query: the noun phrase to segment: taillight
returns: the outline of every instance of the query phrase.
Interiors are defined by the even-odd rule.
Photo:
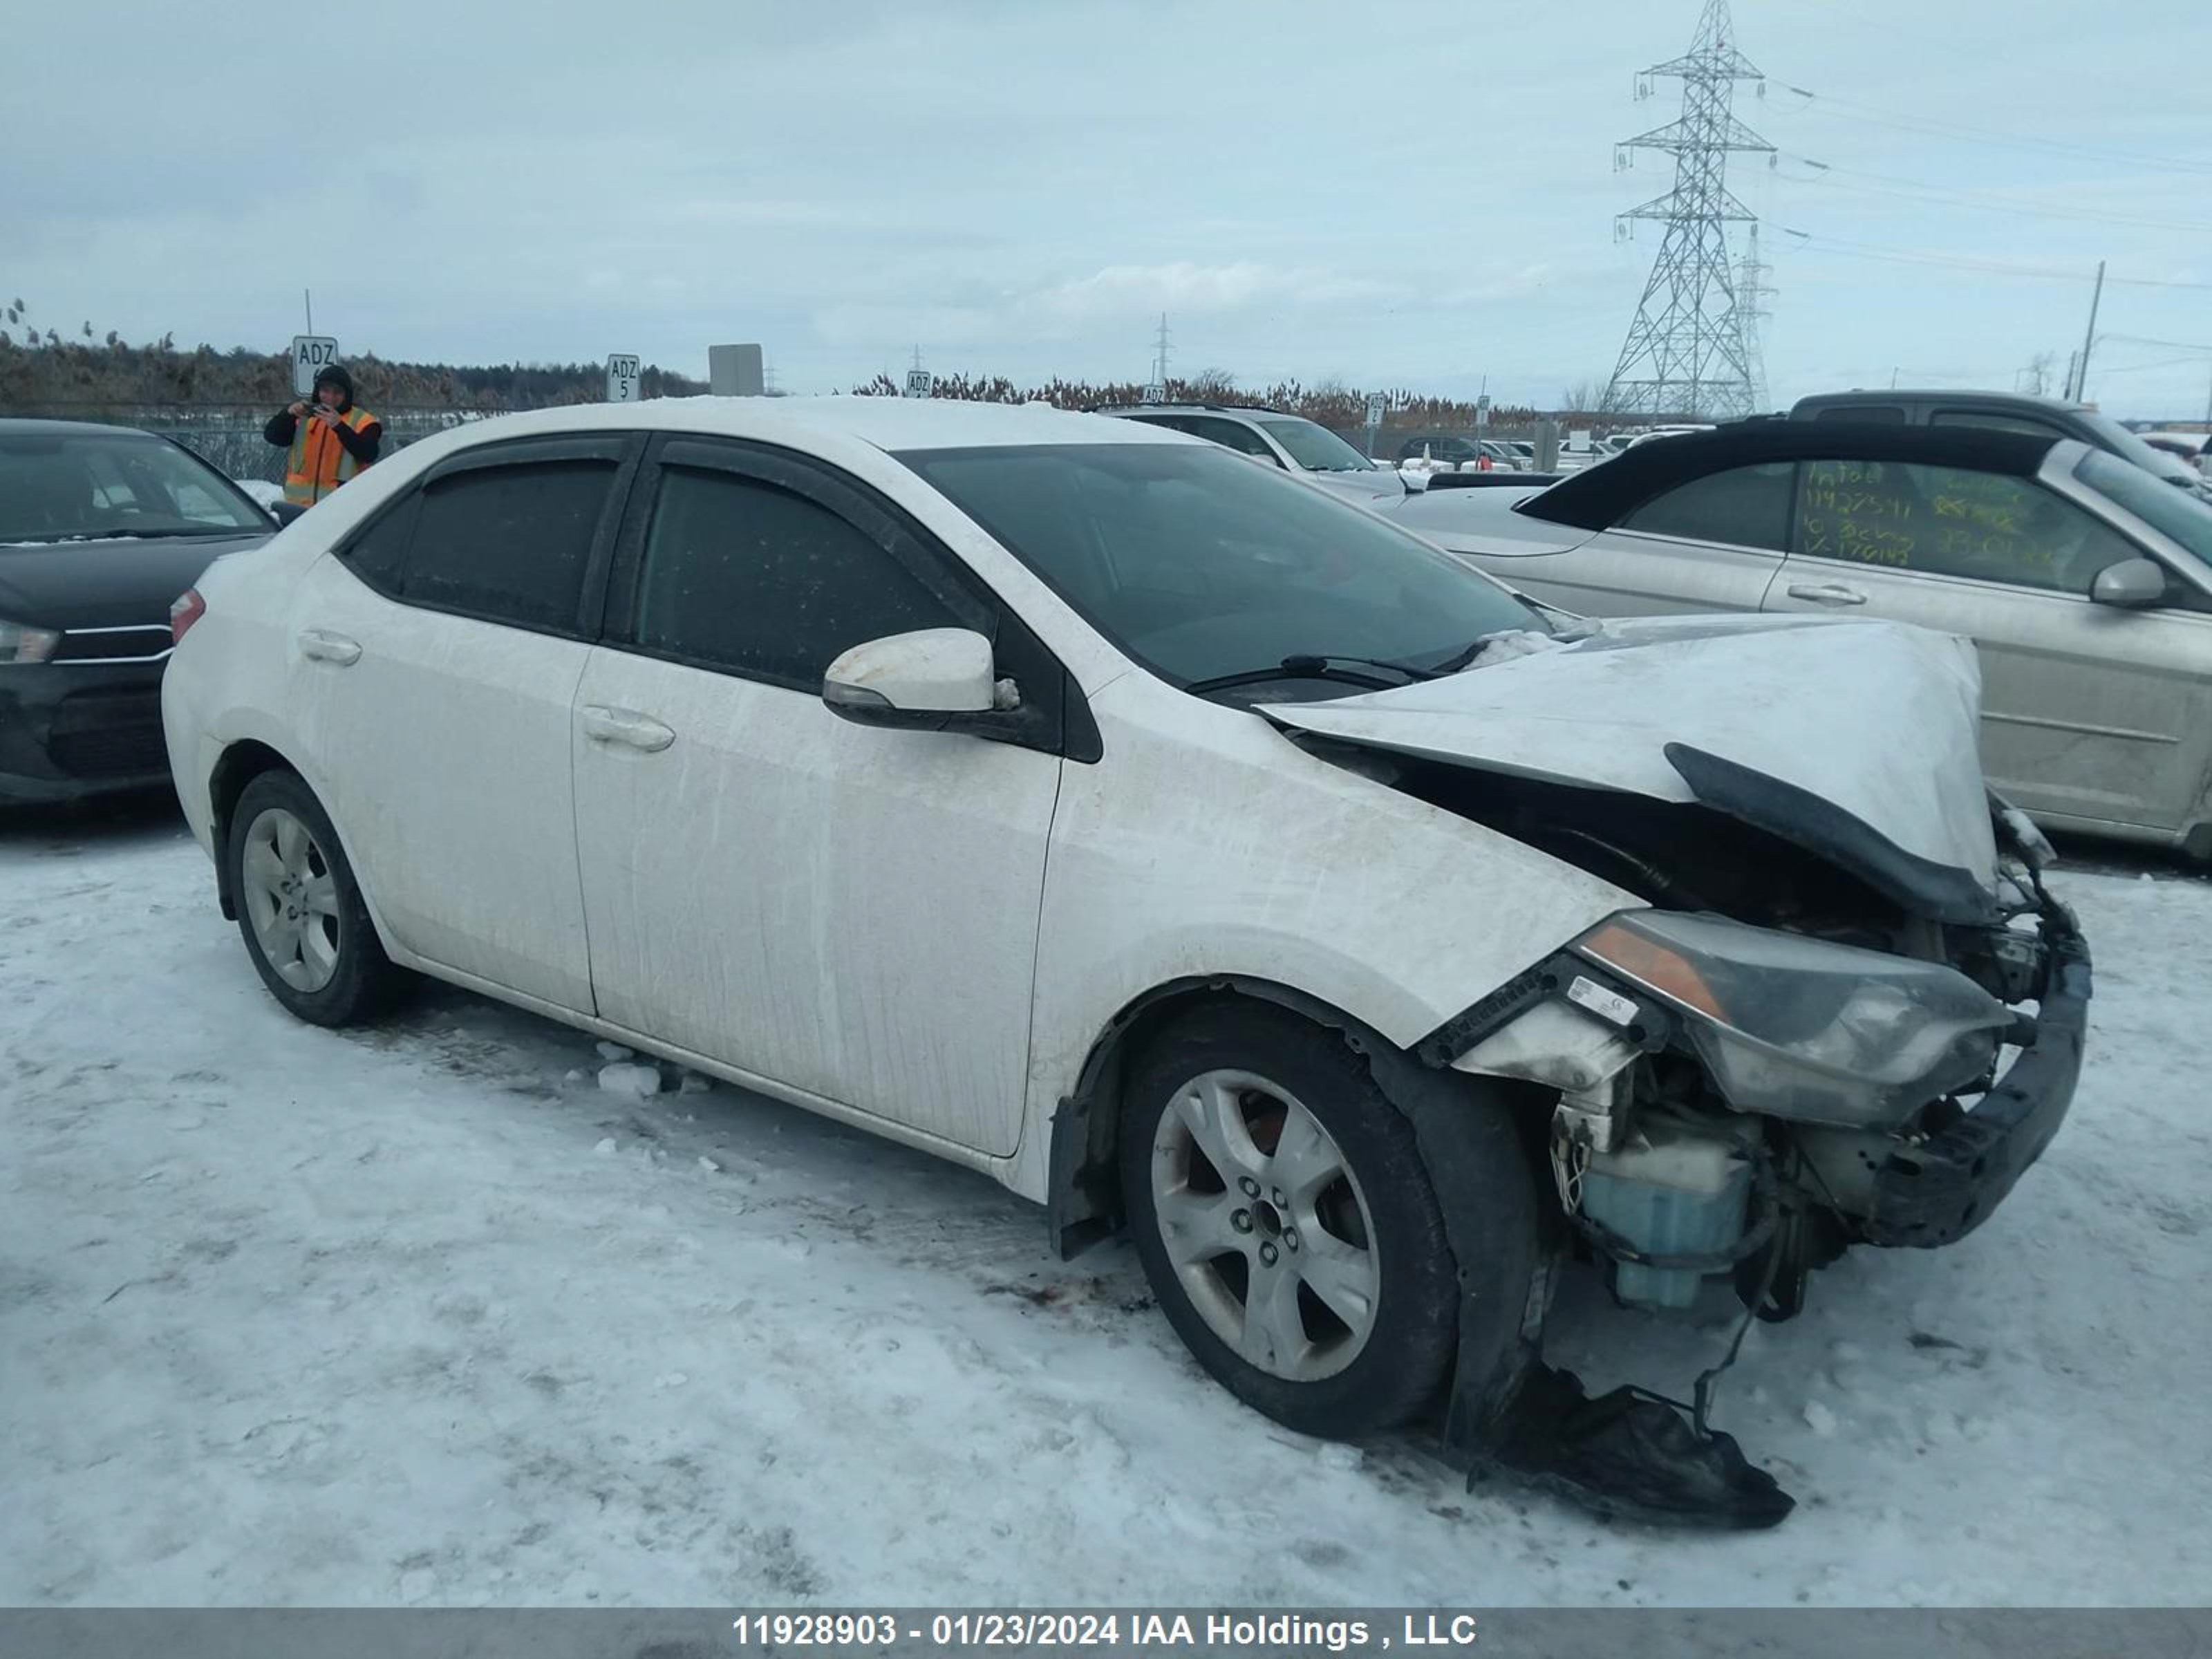
[[[196,588],[191,588],[173,601],[169,612],[173,644],[179,644],[191,627],[206,613],[205,602]]]

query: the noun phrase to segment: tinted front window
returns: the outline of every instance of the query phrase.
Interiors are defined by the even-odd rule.
[[[2127,462],[2094,450],[2083,458],[2075,471],[2077,478],[2175,541],[2208,565],[2212,565],[2212,506]]]
[[[1328,428],[1298,417],[1270,417],[1257,422],[1291,457],[1296,465],[1309,471],[1373,471],[1373,463]]]
[[[645,550],[638,633],[640,643],[651,649],[818,692],[828,666],[848,648],[876,639],[921,629],[965,625],[872,538],[818,503],[772,484],[723,472],[674,470],[665,472]]]
[[[1794,464],[1780,462],[1738,468],[1693,480],[1659,496],[1624,517],[1620,529],[1780,551],[1785,547],[1794,476]]]
[[[123,537],[179,538],[270,532],[270,521],[226,481],[186,451],[153,437],[88,429],[83,434],[17,433],[0,436],[0,542],[17,543]]]
[[[2031,479],[2002,474],[1911,464],[1825,460],[1807,462],[1797,514],[1796,553],[1900,570],[1954,576],[2086,595],[2099,570],[2139,555],[2124,537]]]
[[[1214,450],[1129,443],[906,453],[901,459],[1056,588],[1130,655],[1180,683],[1273,666],[1291,654],[1346,654],[1426,665],[1444,659],[1488,632],[1542,628],[1539,614],[1467,566],[1366,512]]]
[[[1262,438],[1250,428],[1228,419],[1194,418],[1185,428],[1197,435],[1231,449],[1264,459],[1273,465],[1277,459]]]
[[[566,630],[575,628],[590,553],[617,468],[613,461],[577,460],[525,464],[464,471],[434,481],[423,489],[400,592],[409,600],[533,628]]]

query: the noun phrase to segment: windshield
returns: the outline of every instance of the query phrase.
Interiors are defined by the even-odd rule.
[[[1217,448],[1130,442],[907,452],[898,458],[1021,559],[1129,656],[1179,684],[1273,667],[1290,656],[1321,654],[1430,667],[1459,655],[1474,639],[1502,630],[1546,629],[1540,613],[1469,567],[1365,511]]]
[[[0,543],[39,543],[120,537],[192,537],[269,532],[270,521],[254,505],[212,468],[175,445],[146,435],[88,429],[83,433],[20,433],[0,434]]]
[[[2075,417],[2098,434],[2097,442],[2137,466],[2166,478],[2196,483],[2199,475],[2185,462],[2148,444],[2112,418],[2098,411],[2079,410]]]
[[[2075,467],[2076,477],[2181,545],[2200,561],[2212,566],[2212,507],[2191,494],[2179,490],[2139,468],[2100,451],[2091,450]]]
[[[1285,450],[1298,466],[1310,471],[1375,471],[1374,464],[1334,433],[1314,422],[1296,417],[1263,418],[1256,422]]]

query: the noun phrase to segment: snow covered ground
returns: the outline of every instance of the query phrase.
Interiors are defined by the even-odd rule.
[[[1473,1492],[1412,1445],[1326,1446],[1279,1431],[1206,1382],[1151,1306],[1132,1253],[1119,1244],[1063,1266],[1046,1253],[1041,1215],[983,1180],[727,1088],[638,1097],[586,1037],[471,996],[435,991],[387,1030],[339,1036],[291,1022],[261,989],[173,813],[142,808],[111,817],[0,822],[0,1603],[139,1605],[1094,1602],[1571,1604],[2163,1604],[2200,1601],[2212,1546],[2212,1301],[2204,1288],[2212,1154],[2212,884],[2162,867],[2067,878],[2099,955],[2100,994],[2085,1091],[2057,1143],[1990,1224],[1949,1252],[1854,1255],[1816,1281],[1813,1310],[1791,1326],[1753,1329],[1717,1415],[1802,1500],[1775,1533],[1687,1537],[1613,1528],[1506,1487]],[[1585,1274],[1564,1291],[1553,1347],[1599,1389],[1626,1377],[1680,1391],[1723,1330],[1613,1312]]]

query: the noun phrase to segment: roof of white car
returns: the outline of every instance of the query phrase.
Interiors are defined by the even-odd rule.
[[[495,417],[467,428],[477,439],[586,430],[679,430],[772,441],[831,434],[852,438],[889,452],[955,447],[1098,443],[1188,443],[1200,441],[1143,424],[1034,404],[991,404],[963,400],[862,396],[787,398],[702,396],[616,404],[574,405]]]

